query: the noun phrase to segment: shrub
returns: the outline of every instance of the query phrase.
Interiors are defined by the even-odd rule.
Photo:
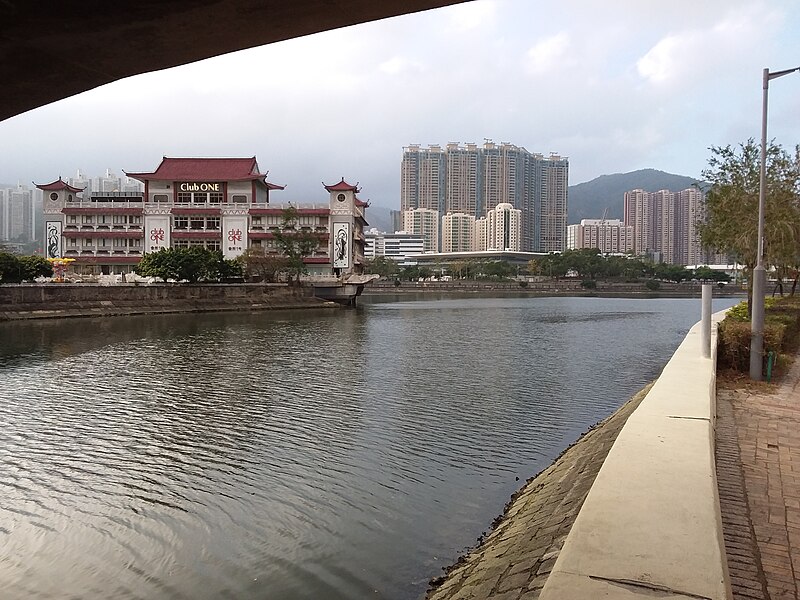
[[[586,289],[596,289],[597,285],[596,281],[590,279],[588,280],[583,280],[581,283],[581,287],[585,288]]]
[[[766,298],[765,303],[764,352],[765,360],[770,351],[775,351],[779,365],[786,363],[782,355],[788,350],[793,350],[798,342],[798,333],[800,329],[800,303],[794,299]],[[731,308],[725,319],[720,324],[718,332],[718,367],[722,369],[731,369],[742,372],[749,371],[751,335],[751,324],[747,314],[747,303],[743,302]]]
[[[528,286],[528,282],[524,280],[518,281],[519,287],[524,288],[525,288]]]
[[[649,290],[654,291],[659,290],[661,286],[659,281],[652,279],[650,279],[645,282],[645,287]]]

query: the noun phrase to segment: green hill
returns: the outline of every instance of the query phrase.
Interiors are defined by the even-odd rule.
[[[653,192],[665,189],[672,191],[679,191],[694,186],[699,180],[685,176],[672,174],[653,169],[644,169],[626,173],[604,175],[587,182],[569,187],[568,208],[568,224],[579,223],[581,219],[601,218],[606,208],[608,209],[607,218],[622,219],[623,215],[624,193],[634,189],[642,189],[649,192]]]

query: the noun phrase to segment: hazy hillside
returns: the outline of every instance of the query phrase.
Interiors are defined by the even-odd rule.
[[[572,224],[586,218],[601,218],[605,209],[608,208],[607,218],[622,219],[624,192],[636,189],[641,189],[651,192],[662,190],[679,191],[693,186],[699,181],[690,177],[672,174],[652,169],[645,169],[626,173],[604,175],[587,182],[569,187],[568,210],[568,223]]]

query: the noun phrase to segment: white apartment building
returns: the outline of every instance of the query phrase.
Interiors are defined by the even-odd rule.
[[[460,212],[449,213],[442,217],[442,252],[467,252],[474,250],[475,238],[475,226],[476,220],[473,215]]]
[[[482,249],[488,250],[509,251],[520,251],[522,211],[514,208],[510,203],[500,203],[492,210],[487,213],[486,222],[486,241],[487,247]]]
[[[404,211],[403,216],[403,231],[413,234],[422,236],[425,240],[424,247],[424,252],[437,252],[439,248],[439,212],[428,208],[418,208]]]
[[[567,249],[597,248],[603,254],[626,253],[633,249],[633,227],[624,225],[621,220],[613,219],[584,219],[579,223],[567,226]]]
[[[444,147],[433,145],[425,148],[415,145],[405,147],[401,167],[401,210],[428,208],[444,213],[465,213],[479,219],[500,204],[506,203],[522,211],[522,222],[521,246],[524,251],[548,252],[565,250],[569,166],[567,158],[554,154],[546,157],[507,142],[497,143],[487,139],[481,146],[471,143],[463,145],[451,141]]]

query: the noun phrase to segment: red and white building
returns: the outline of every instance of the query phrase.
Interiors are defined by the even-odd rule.
[[[144,184],[144,193],[109,192],[89,195],[59,179],[49,184],[37,185],[44,193],[45,249],[47,258],[75,258],[74,271],[85,274],[129,273],[145,253],[167,248],[199,246],[221,251],[226,258],[236,258],[252,247],[263,248],[267,253],[280,252],[274,243],[275,233],[283,224],[284,210],[292,205],[275,205],[270,202],[270,193],[285,187],[268,182],[259,169],[256,158],[164,158],[154,172],[126,173]],[[356,197],[360,189],[343,181],[325,188],[329,194],[328,201],[317,205],[298,205],[296,229],[315,233],[321,242],[316,250],[304,260],[311,275],[361,273],[364,261],[365,210],[369,204]]]

